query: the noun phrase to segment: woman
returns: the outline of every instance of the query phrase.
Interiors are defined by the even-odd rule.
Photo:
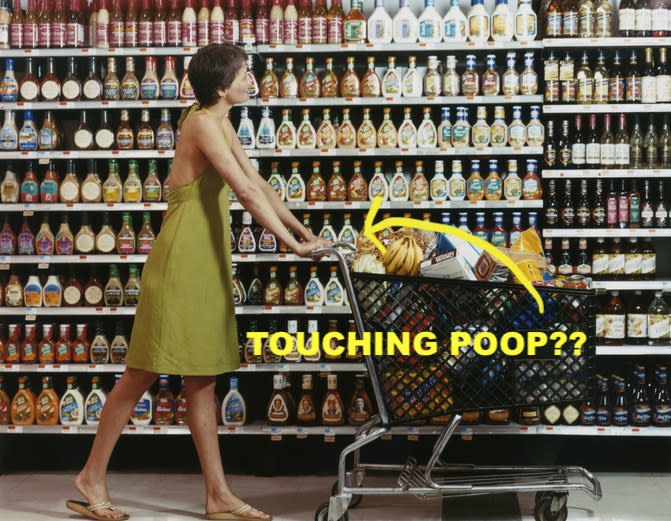
[[[255,219],[298,255],[305,257],[313,250],[330,244],[315,236],[298,221],[252,165],[241,145],[227,115],[232,106],[248,100],[245,52],[230,44],[213,44],[199,50],[190,62],[189,77],[198,102],[180,122],[181,135],[168,181],[170,185],[167,214],[142,274],[142,295],[138,306],[124,375],[114,387],[106,403],[88,460],[74,483],[87,502],[67,501],[67,507],[93,519],[127,519],[128,515],[111,505],[106,486],[107,465],[114,447],[135,406],[143,393],[162,374],[184,375],[188,399],[187,420],[198,454],[206,486],[206,518],[211,519],[272,519],[268,515],[247,505],[230,491],[223,472],[213,403],[216,374],[233,371],[239,367],[238,338],[234,313],[229,220],[229,191],[233,190],[241,203]],[[290,229],[303,239],[302,243],[293,238]]]

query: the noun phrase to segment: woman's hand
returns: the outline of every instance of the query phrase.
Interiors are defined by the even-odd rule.
[[[311,257],[311,252],[315,250],[315,249],[332,247],[332,242],[319,237],[313,235],[309,241],[302,242],[294,249],[294,253],[302,257]]]

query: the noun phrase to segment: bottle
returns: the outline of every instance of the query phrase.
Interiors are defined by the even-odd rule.
[[[624,114],[619,114],[619,129],[615,137],[615,150],[614,165],[619,168],[628,168],[630,161],[630,148],[629,137],[626,128],[626,118]]]
[[[0,150],[8,151],[17,150],[18,148],[18,130],[16,126],[14,112],[10,110],[5,110],[5,115],[3,124],[0,130]]]
[[[292,402],[284,386],[284,379],[282,375],[273,375],[273,391],[267,407],[266,422],[270,425],[289,425],[293,419]]]
[[[237,426],[244,425],[246,421],[246,405],[244,399],[238,389],[238,377],[231,377],[230,382],[230,389],[224,398],[222,405],[222,418],[224,425],[231,426]]]
[[[651,402],[649,397],[645,380],[645,367],[636,364],[633,373],[634,373],[635,383],[632,393],[632,397],[630,407],[630,424],[637,427],[646,427],[650,425],[652,418],[652,413]]]
[[[443,38],[443,32],[441,28],[442,20],[435,8],[435,0],[425,0],[425,8],[418,19],[418,34],[420,43],[439,43]]]
[[[314,9],[312,13],[311,23],[312,41],[313,44],[326,44],[328,41],[328,26],[327,15],[326,0],[316,0]],[[391,27],[388,28],[390,35],[391,33]],[[257,8],[257,14],[258,12],[258,6]]]
[[[625,84],[625,97],[627,102],[641,102],[642,90],[642,77],[638,67],[636,50],[634,49],[631,53],[629,65],[626,73]]]
[[[61,84],[55,72],[55,63],[53,57],[49,57],[47,61],[47,72],[44,76],[40,84],[40,92],[43,101],[58,101],[61,94]]]
[[[361,0],[352,0],[350,11],[343,20],[343,27],[344,43],[365,43],[367,32],[367,23],[366,18],[363,14],[363,4]]]
[[[612,133],[610,129],[611,123],[611,114],[604,114],[604,129],[601,137],[600,148],[600,161],[602,168],[611,168],[615,163],[615,141]]]
[[[474,96],[479,94],[479,77],[476,71],[476,59],[475,55],[466,55],[466,69],[461,78],[461,90],[463,95],[470,96]]]
[[[0,101],[8,101],[10,102],[17,101],[19,92],[19,86],[14,73],[14,60],[8,57],[5,61],[5,72],[1,82],[0,83]]]
[[[656,101],[659,103],[666,103],[671,102],[671,75],[667,65],[667,54],[665,46],[659,49],[660,59],[656,72],[656,79],[657,83],[656,88],[657,97]]]
[[[577,103],[586,104],[592,103],[593,98],[594,82],[593,74],[589,66],[588,56],[587,51],[584,51],[582,57],[581,63],[576,73],[577,94],[576,99]]]
[[[457,96],[460,94],[461,86],[461,79],[459,75],[456,71],[456,58],[454,55],[450,55],[446,58],[445,71],[443,78],[443,84],[442,88],[444,96]],[[449,107],[443,107],[446,108],[449,110]]]
[[[641,76],[641,103],[656,103],[657,99],[657,85],[656,72],[653,66],[652,57],[652,48],[645,48],[645,62]]]
[[[636,2],[635,19],[635,28],[637,37],[650,37],[652,29],[652,13],[650,8],[650,4],[648,0],[640,0]]]
[[[32,425],[35,421],[35,413],[36,406],[35,401],[35,397],[31,390],[27,375],[18,378],[18,390],[16,394],[12,399],[10,408],[11,414],[10,423],[14,425]]]
[[[486,70],[482,77],[482,93],[486,96],[495,96],[499,94],[500,90],[500,79],[498,74],[496,71],[496,59],[495,55],[487,55],[486,60]]]
[[[23,125],[18,134],[18,149],[24,151],[34,151],[38,149],[38,131],[34,119],[33,112],[27,109],[24,113],[24,120]]]
[[[669,326],[669,309],[662,297],[662,291],[655,291],[653,300],[648,308],[647,320],[648,328],[648,345],[661,345],[668,344],[670,335]]]
[[[619,291],[612,291],[611,296],[606,307],[605,318],[604,343],[610,345],[622,345],[625,334],[625,317],[623,303],[619,296]]]
[[[653,424],[658,427],[667,427],[671,425],[671,400],[667,386],[667,367],[660,365],[656,367],[657,385],[654,400],[655,405],[654,406],[652,417]]]
[[[658,138],[652,116],[650,118],[650,123],[643,142],[643,149],[645,164],[646,168],[656,168],[658,164]]]
[[[61,398],[59,408],[60,423],[63,425],[82,425],[84,418],[84,399],[79,390],[76,377],[70,375],[67,379],[67,389],[65,393]]]
[[[284,22],[284,45],[298,45],[298,15],[294,0],[287,0],[287,1],[283,16]]]
[[[133,425],[148,425],[152,422],[153,406],[153,397],[148,389],[143,394],[131,413],[130,419]]]
[[[328,36],[327,41],[328,44],[339,44],[343,42],[343,24],[344,14],[342,8],[341,0],[333,0],[327,13],[327,32]]]
[[[522,110],[521,106],[513,106],[513,117],[508,129],[509,139],[509,145],[512,147],[523,147],[527,140],[526,125],[522,124],[521,118]]]
[[[618,18],[619,36],[624,37],[631,37],[635,36],[635,23],[636,19],[635,0],[622,0],[618,8]]]
[[[484,181],[480,174],[480,160],[471,160],[471,174],[467,181],[466,186],[467,197],[469,201],[479,200],[483,200],[484,196]]]
[[[331,266],[330,271],[330,277],[325,286],[324,292],[325,296],[324,304],[327,306],[336,305],[346,305],[347,301],[344,289],[338,278],[336,266]]]
[[[40,83],[38,78],[34,72],[33,58],[29,56],[26,60],[26,71],[21,81],[18,86],[18,93],[21,100],[29,102],[32,101],[37,101],[41,90],[39,89]]]
[[[125,364],[128,350],[128,341],[125,334],[122,322],[118,321],[116,325],[115,335],[110,346],[110,362],[114,364]]]
[[[577,37],[579,33],[579,23],[578,4],[576,0],[568,0],[562,2],[560,6],[562,13],[562,36],[567,37]]]
[[[51,47],[51,12],[49,3],[43,0],[39,15],[37,19],[37,27],[38,31],[36,35],[37,42],[37,46],[45,48]]]
[[[653,1],[651,4],[651,29],[653,37],[664,37],[668,35],[669,21],[669,13],[668,9],[669,7],[665,2]]]
[[[392,19],[384,8],[384,0],[375,0],[375,9],[368,19],[367,24],[367,30],[368,42],[378,44],[390,43],[392,39],[393,27]]]
[[[452,173],[449,179],[448,186],[448,194],[450,200],[464,200],[466,197],[466,182],[462,174],[462,164],[461,160],[452,160]]]
[[[354,161],[354,173],[347,186],[347,194],[350,201],[364,201],[368,200],[368,196],[369,188],[366,180],[361,173],[361,161]],[[339,173],[340,162],[334,162],[333,166],[335,175],[336,167]]]
[[[486,111],[486,107],[479,107],[477,109],[477,119],[472,128],[472,138],[474,146],[483,148],[489,146],[490,140],[490,130],[489,126],[486,122],[487,115]]]
[[[327,391],[323,399],[321,407],[321,420],[323,425],[340,425],[344,424],[345,418],[344,405],[337,389],[337,375],[328,374],[327,379]]]
[[[480,43],[484,43],[489,39],[490,33],[490,17],[484,7],[484,0],[472,0],[470,9],[468,15],[468,39],[473,42]]]
[[[514,20],[512,12],[506,0],[497,0],[495,8],[491,18],[491,33],[493,41],[512,41],[514,30]]]
[[[272,117],[270,108],[264,107],[262,110],[262,118],[257,131],[256,140],[256,144],[257,148],[265,148],[274,149],[276,145],[275,136],[275,125]]]
[[[546,4],[545,13],[545,37],[549,38],[562,37],[562,12],[560,8],[560,4],[558,0],[551,0]]]
[[[285,108],[282,112],[283,119],[277,131],[276,140],[278,147],[282,149],[292,149],[296,147],[296,130],[291,118],[291,111]]]
[[[153,411],[154,423],[157,425],[173,425],[175,418],[175,400],[173,395],[169,388],[169,380],[167,375],[160,375],[159,380],[159,391],[156,396],[153,403]]]
[[[296,277],[296,267],[292,265],[289,269],[289,280],[284,290],[284,295],[283,297],[284,305],[302,305],[304,301],[303,289],[302,286]]]

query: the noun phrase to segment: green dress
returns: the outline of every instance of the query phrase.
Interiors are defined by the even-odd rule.
[[[127,367],[163,374],[186,375],[212,375],[233,371],[239,368],[238,340],[233,293],[229,214],[229,187],[211,164],[201,175],[191,182],[168,192],[168,207],[167,214],[143,269],[141,280],[141,293],[137,308],[127,359]]]

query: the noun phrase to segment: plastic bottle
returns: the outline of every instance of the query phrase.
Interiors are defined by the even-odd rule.
[[[514,20],[513,15],[507,0],[496,0],[496,6],[491,18],[491,33],[493,41],[512,41],[514,30]]]
[[[337,266],[330,266],[330,277],[325,287],[325,305],[346,305],[347,300],[344,288],[338,278],[337,270]]]
[[[514,33],[515,39],[518,41],[531,41],[535,39],[537,35],[537,16],[531,6],[531,0],[520,0],[515,16]]]
[[[393,19],[393,41],[397,43],[415,43],[418,39],[419,24],[417,18],[409,8],[409,0],[399,0],[399,8]]]
[[[242,107],[240,114],[240,121],[237,134],[241,144],[244,149],[255,149],[255,131],[253,123],[249,117],[248,111],[247,107]]]
[[[390,185],[390,194],[389,196],[391,201],[407,201],[409,198],[409,185],[405,174],[403,171],[403,161],[396,161],[396,170],[392,178]]]
[[[195,9],[195,0],[185,0],[185,6],[182,15],[182,44],[186,47],[195,47],[197,44],[197,17]]]
[[[389,43],[392,41],[393,25],[392,19],[385,9],[384,6],[384,0],[375,0],[375,8],[368,20],[367,33],[368,31],[368,40],[370,43],[379,44]]]
[[[435,160],[434,175],[430,182],[430,192],[431,200],[436,201],[445,201],[448,196],[448,184],[447,179],[444,174],[444,162],[441,160]]]
[[[149,425],[152,420],[152,410],[153,398],[149,390],[146,390],[136,405],[131,414],[130,420],[135,425]]]
[[[442,21],[440,16],[435,8],[435,0],[425,0],[425,8],[424,10],[418,19],[419,35],[419,43],[439,43],[442,39],[442,28],[441,30]]]
[[[240,426],[245,424],[246,420],[246,405],[243,396],[238,390],[238,377],[231,377],[230,382],[230,389],[224,398],[222,405],[222,416],[223,424],[229,426]]]
[[[450,8],[447,12],[442,21],[442,33],[443,41],[448,42],[465,42],[468,34],[467,25],[467,19],[461,9],[459,0],[450,0]]]
[[[175,400],[173,395],[169,388],[169,380],[167,375],[160,375],[159,382],[159,391],[156,396],[153,403],[153,411],[154,423],[157,425],[170,425],[174,423],[175,415]]]
[[[63,425],[82,425],[84,418],[84,399],[78,388],[76,377],[70,375],[67,379],[67,389],[65,393],[61,398],[59,407],[60,423]]]
[[[269,107],[264,107],[262,111],[262,118],[259,125],[256,137],[256,145],[260,150],[261,148],[274,149],[276,145],[276,136],[274,120],[272,118],[271,111]]]
[[[100,379],[98,376],[93,376],[91,382],[91,390],[87,396],[85,402],[85,423],[91,425],[97,425],[100,420],[100,416],[107,397],[101,386]]]
[[[490,32],[490,18],[484,6],[484,0],[472,0],[472,4],[468,16],[468,25],[469,31],[468,38],[470,42],[483,43],[489,40]]]

